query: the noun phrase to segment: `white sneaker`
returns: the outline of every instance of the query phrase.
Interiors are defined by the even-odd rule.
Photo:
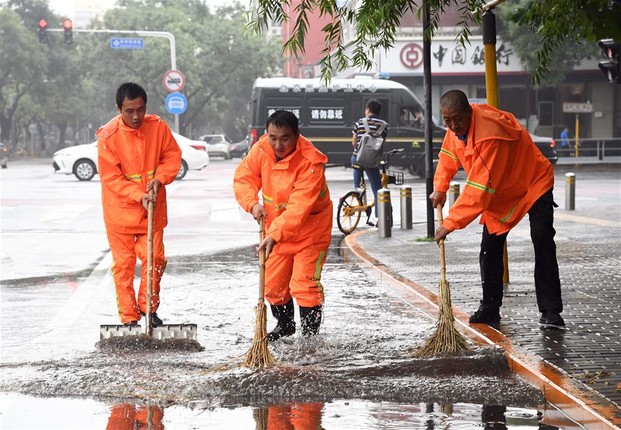
[[[369,217],[367,221],[367,225],[372,226],[377,226],[378,220],[375,216],[373,216],[373,215]]]

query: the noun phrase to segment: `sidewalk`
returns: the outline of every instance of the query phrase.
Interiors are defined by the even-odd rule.
[[[476,331],[505,349],[509,355],[521,358],[512,365],[521,367],[523,363],[540,379],[539,384],[526,374],[527,379],[546,390],[546,397],[553,403],[567,401],[566,396],[550,393],[550,382],[578,400],[577,409],[592,409],[609,424],[602,427],[582,416],[582,411],[575,411],[574,419],[590,428],[612,428],[621,424],[621,296],[618,291],[621,280],[621,221],[618,213],[591,210],[585,213],[566,212],[560,209],[555,211],[556,242],[565,310],[563,314],[568,330],[543,330],[539,328],[533,276],[534,257],[526,218],[508,235],[509,283],[506,287],[501,314],[502,320],[498,330],[479,324],[469,325],[468,316],[477,309],[481,294],[478,258],[482,227],[475,221],[466,229],[452,233],[446,241],[447,278],[451,286],[452,302],[456,318],[464,330]],[[379,238],[377,229],[363,230],[347,237],[347,243],[355,253],[388,275],[405,281],[406,285],[423,295],[431,293],[434,300],[439,280],[439,261],[438,246],[433,242],[421,240],[427,236],[427,225],[416,222],[412,230],[401,230],[397,219],[390,238]],[[555,377],[566,381],[555,383]]]

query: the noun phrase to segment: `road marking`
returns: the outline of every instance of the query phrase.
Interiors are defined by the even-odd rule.
[[[617,227],[621,225],[621,222],[617,221],[612,221],[595,218],[587,217],[559,212],[554,213],[555,218],[569,221],[595,225],[606,227]]]
[[[43,217],[40,221],[42,222],[63,223],[67,223],[72,221],[78,217],[82,213],[89,209],[91,205],[63,205],[63,206],[55,210]]]

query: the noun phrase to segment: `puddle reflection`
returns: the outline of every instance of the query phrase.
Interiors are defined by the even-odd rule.
[[[163,420],[164,414],[164,409],[155,405],[136,405],[128,403],[120,403],[111,407],[111,411],[106,428],[106,430],[164,430]]]

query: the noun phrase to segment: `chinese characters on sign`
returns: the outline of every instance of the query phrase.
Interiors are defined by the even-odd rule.
[[[432,45],[432,70],[438,73],[483,72],[485,60],[484,48],[482,44],[473,42],[473,44],[468,46],[463,46],[451,40],[452,41],[435,41]],[[401,45],[399,53],[399,61],[402,67],[408,70],[422,70],[422,46],[418,43],[411,42]],[[513,69],[520,66],[518,59],[511,47],[507,42],[502,42],[496,45],[496,60],[498,65],[507,69]]]
[[[316,121],[337,121],[342,122],[343,118],[343,108],[310,108],[310,119]],[[295,114],[300,119],[300,108],[281,108]],[[278,109],[274,108],[270,108],[268,111],[268,116],[274,113]]]
[[[343,109],[323,108],[311,108],[311,119],[316,120],[343,120]]]
[[[316,92],[320,93],[337,92],[342,90],[344,92],[369,92],[373,93],[377,91],[377,88],[374,84],[370,83],[347,84],[343,86],[336,84],[327,86],[323,84],[316,86],[316,84],[310,83],[303,86],[296,84],[290,85],[284,84],[279,88],[279,92],[284,93],[290,92],[297,93],[312,93]]]

